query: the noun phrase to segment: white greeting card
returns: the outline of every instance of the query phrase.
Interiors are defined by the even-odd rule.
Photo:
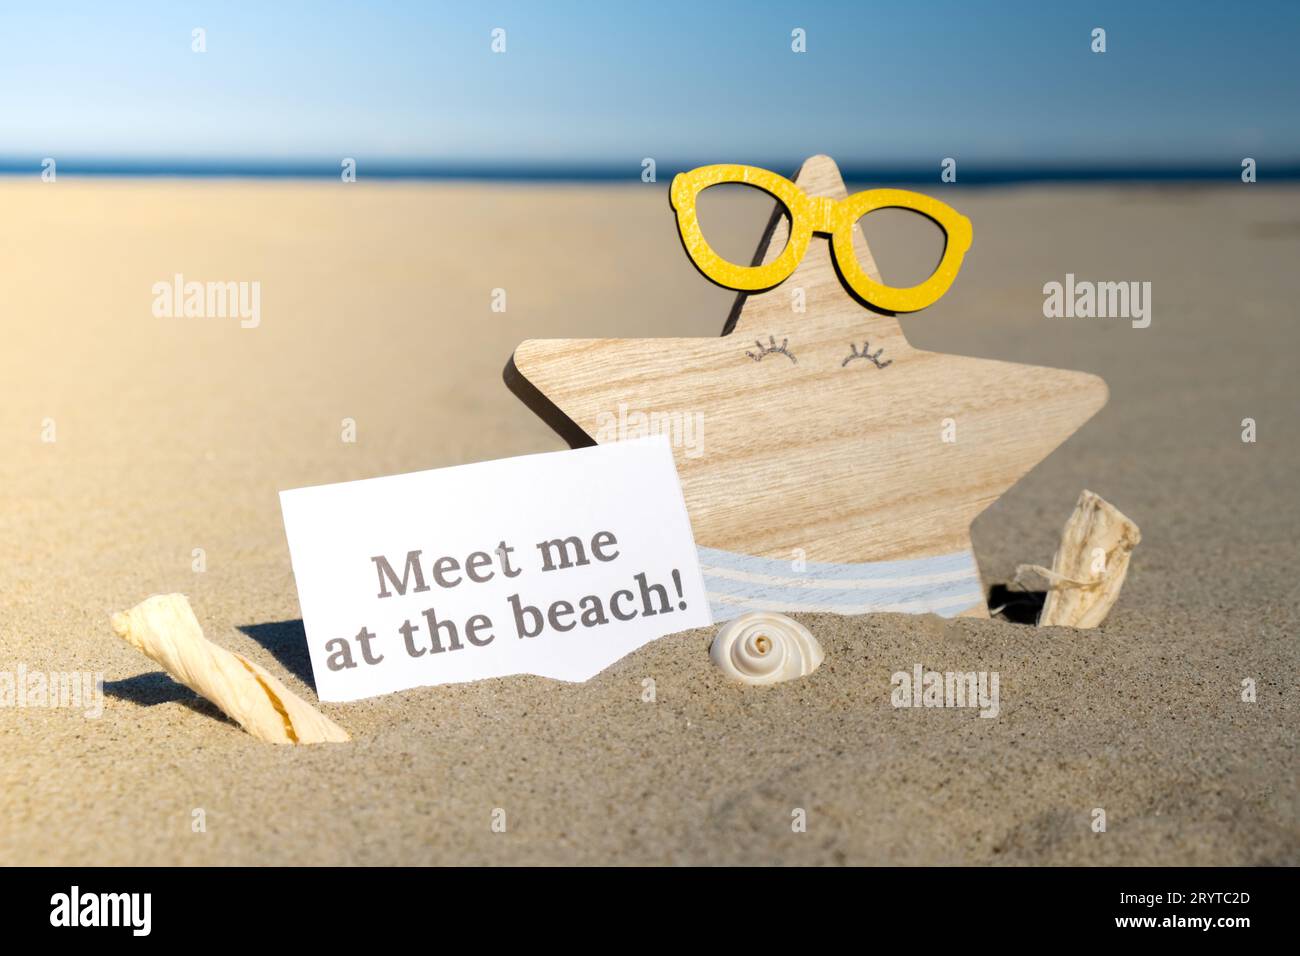
[[[665,634],[712,624],[689,520],[667,437],[658,437],[281,492],[281,504],[318,694],[323,701],[348,701],[407,688],[526,673],[570,681],[585,681],[628,653]]]

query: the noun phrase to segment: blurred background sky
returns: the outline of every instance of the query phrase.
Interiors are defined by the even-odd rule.
[[[235,2],[82,2],[53,5],[5,3],[0,8],[0,164],[11,172],[55,156],[62,171],[96,159],[160,166],[245,161],[338,169],[339,157],[356,157],[361,170],[385,164],[509,167],[639,166],[645,156],[667,168],[721,160],[792,165],[808,154],[827,151],[847,167],[935,166],[943,156],[990,168],[1031,166],[1222,167],[1234,178],[1245,155],[1266,171],[1300,162],[1299,3],[1114,2],[649,3]],[[1106,28],[1107,53],[1090,52],[1092,28]],[[807,53],[791,53],[791,30],[807,30]],[[191,52],[191,29],[205,28],[207,53]],[[490,31],[505,28],[507,53],[492,53]]]

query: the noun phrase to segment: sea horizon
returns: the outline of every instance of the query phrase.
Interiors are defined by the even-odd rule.
[[[1240,183],[1241,163],[1138,164],[1134,163],[971,162],[958,164],[957,179],[946,186],[980,186],[1040,183]],[[642,181],[642,161],[587,163],[541,161],[505,163],[494,161],[361,159],[356,162],[357,179],[437,181],[460,180],[512,182],[597,182]],[[187,159],[81,158],[55,159],[56,175],[95,178],[180,178],[339,179],[343,158],[259,159],[255,158]],[[847,162],[839,164],[846,182],[872,182],[931,184],[942,182],[938,162],[880,163]],[[46,158],[0,157],[0,177],[40,176],[45,169]],[[1259,182],[1291,182],[1300,180],[1300,159],[1275,165],[1266,162],[1258,166]],[[654,182],[668,184],[675,173],[708,164],[709,160],[658,162]],[[800,160],[740,160],[793,176]]]

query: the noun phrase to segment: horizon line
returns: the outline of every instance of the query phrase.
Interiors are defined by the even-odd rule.
[[[1054,161],[958,161],[957,180],[943,185],[992,185],[1041,182],[1239,182],[1242,166],[1208,161],[1175,164],[1058,160]],[[462,180],[536,182],[596,182],[641,181],[641,162],[607,162],[396,159],[357,161],[357,178],[383,180]],[[260,158],[160,159],[98,157],[55,160],[56,174],[96,177],[339,179],[343,160],[336,158],[264,159]],[[942,183],[938,163],[910,161],[871,164],[854,161],[839,164],[845,182]],[[30,159],[0,155],[0,176],[42,175],[46,158]],[[1255,174],[1268,181],[1300,181],[1300,159],[1274,165],[1266,162]],[[708,163],[671,161],[657,164],[655,184],[668,184],[674,174]],[[769,160],[751,163],[792,176],[802,161]]]

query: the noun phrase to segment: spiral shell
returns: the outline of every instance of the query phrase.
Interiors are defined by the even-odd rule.
[[[824,659],[823,649],[807,629],[789,617],[774,612],[754,611],[742,615],[725,624],[717,633],[710,648],[710,655],[714,663],[729,676],[745,683],[759,685],[772,684],[808,675],[817,669]]]

